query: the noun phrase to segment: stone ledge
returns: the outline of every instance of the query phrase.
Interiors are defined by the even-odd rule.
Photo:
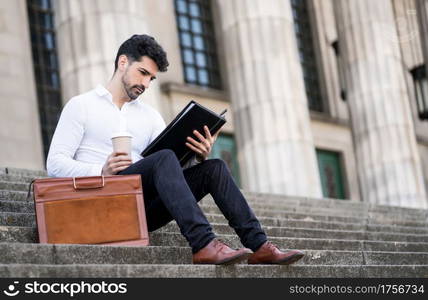
[[[313,111],[310,110],[309,112],[311,121],[316,121],[323,122],[346,127],[350,127],[350,121],[346,119],[334,117],[327,113],[325,113]]]
[[[226,102],[230,102],[228,96],[226,92],[222,90],[218,90],[206,87],[199,86],[190,84],[183,84],[172,82],[166,82],[161,85],[161,91],[168,94],[175,93],[188,94],[193,95],[197,97],[209,98],[218,100]]]

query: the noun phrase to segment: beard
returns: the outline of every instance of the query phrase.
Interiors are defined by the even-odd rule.
[[[131,85],[129,82],[127,75],[128,73],[126,72],[122,78],[122,81],[123,87],[127,95],[131,100],[135,100],[136,99],[145,91],[145,87],[142,85]]]

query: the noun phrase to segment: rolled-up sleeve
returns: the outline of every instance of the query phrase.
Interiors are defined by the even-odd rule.
[[[81,142],[84,135],[86,114],[82,101],[76,98],[72,98],[64,107],[51,142],[46,165],[48,176],[56,177],[96,176],[101,175],[103,164],[93,164],[81,162],[74,159],[75,154]]]

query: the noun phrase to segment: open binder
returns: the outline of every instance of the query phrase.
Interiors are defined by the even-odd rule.
[[[144,157],[163,149],[169,149],[173,150],[182,166],[191,158],[196,154],[185,145],[188,135],[198,141],[199,139],[193,134],[193,130],[196,130],[203,135],[205,135],[203,128],[205,124],[209,129],[212,135],[216,133],[226,122],[224,115],[226,110],[219,114],[214,112],[192,100],[190,101],[176,117],[159,135],[156,139],[151,142],[141,154]]]

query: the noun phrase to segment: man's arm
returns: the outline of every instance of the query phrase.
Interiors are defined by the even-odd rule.
[[[81,102],[77,98],[73,98],[64,107],[51,142],[50,148],[47,160],[47,166],[48,176],[57,177],[97,176],[101,175],[103,164],[95,164],[85,163],[74,160],[74,156],[80,144],[84,134],[84,127],[86,114]]]

